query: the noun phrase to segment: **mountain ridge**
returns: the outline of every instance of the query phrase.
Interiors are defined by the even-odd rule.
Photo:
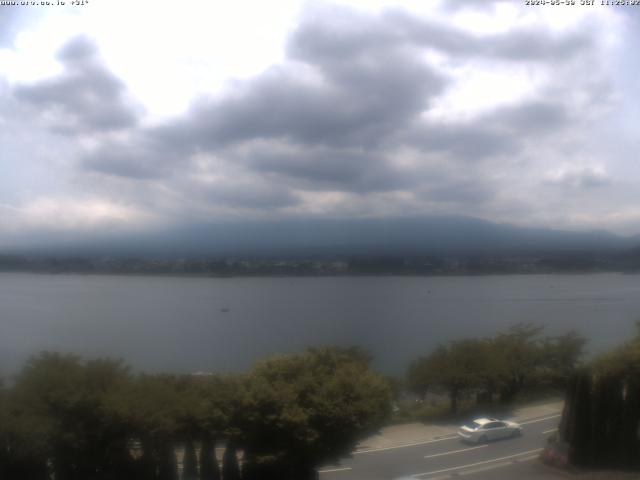
[[[407,216],[392,218],[323,219],[294,219],[271,221],[232,221],[167,228],[145,233],[103,237],[96,235],[80,240],[60,239],[9,248],[0,249],[3,254],[79,256],[128,256],[172,258],[187,257],[235,256],[332,256],[375,255],[382,256],[457,255],[518,255],[588,253],[615,253],[637,248],[640,244],[640,238],[636,236],[625,237],[603,230],[577,231],[519,226],[463,216]]]

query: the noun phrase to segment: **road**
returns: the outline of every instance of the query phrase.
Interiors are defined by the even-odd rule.
[[[483,475],[492,474],[491,478],[512,478],[508,471],[537,458],[549,435],[555,432],[560,415],[553,415],[520,423],[523,427],[523,435],[517,438],[497,441],[486,444],[474,445],[465,444],[452,435],[407,446],[390,447],[356,452],[351,458],[344,459],[339,465],[323,467],[320,471],[320,480],[437,480],[459,476],[469,476],[469,478],[488,478]]]

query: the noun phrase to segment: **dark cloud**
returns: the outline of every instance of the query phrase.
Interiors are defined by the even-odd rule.
[[[99,54],[98,46],[89,38],[83,35],[79,35],[68,42],[57,52],[57,58],[66,65],[77,65],[81,68],[86,64],[95,60]]]
[[[237,208],[260,209],[275,209],[294,206],[300,204],[301,200],[295,195],[286,189],[275,185],[267,185],[262,182],[240,181],[229,180],[222,182],[203,188],[200,192],[208,203],[218,206],[229,206]]]
[[[421,196],[433,202],[446,203],[465,206],[472,205],[479,205],[491,201],[496,197],[497,193],[495,186],[487,182],[483,182],[478,179],[474,180],[449,179],[432,186],[426,188],[421,191]]]
[[[388,28],[393,28],[409,42],[426,47],[441,50],[447,54],[463,57],[493,58],[514,61],[542,61],[567,59],[592,48],[595,42],[587,29],[555,32],[550,29],[532,28],[519,28],[496,34],[479,34],[466,31],[451,25],[417,17],[403,10],[391,10],[386,13]]]
[[[554,103],[550,101],[541,101],[537,100],[524,103],[520,105],[505,107],[494,112],[482,121],[491,121],[498,122],[506,128],[510,129],[512,133],[519,133],[524,134],[528,131],[537,134],[541,132],[553,132],[560,128],[570,125],[573,119],[571,113],[565,105],[559,100]]]
[[[398,140],[424,152],[447,154],[448,158],[456,163],[475,162],[494,157],[516,152],[519,145],[517,139],[507,134],[498,123],[486,123],[482,117],[481,119],[460,124],[443,124],[432,122],[420,122],[412,129],[403,134]]]
[[[309,188],[330,188],[367,190],[386,189],[402,183],[389,164],[380,160],[385,153],[371,153],[382,149],[383,142],[407,126],[413,118],[426,108],[431,98],[442,91],[444,80],[416,56],[412,46],[390,42],[386,31],[370,28],[364,18],[361,28],[351,29],[343,35],[316,38],[317,23],[303,23],[290,39],[288,51],[291,61],[281,66],[273,67],[255,78],[241,84],[233,91],[220,98],[200,101],[183,117],[156,128],[138,131],[137,136],[123,145],[107,145],[84,159],[85,168],[120,176],[146,177],[154,175],[150,164],[156,164],[159,172],[181,165],[193,154],[202,151],[219,153],[247,142],[263,140],[282,142],[297,153],[279,155],[260,153],[250,162],[255,171],[297,179]]]
[[[235,92],[227,97],[196,106],[189,117],[171,127],[184,134],[184,139],[205,148],[213,148],[232,143],[255,139],[278,138],[300,144],[353,146],[373,148],[394,132],[402,128],[412,116],[426,108],[429,99],[441,90],[443,83],[433,71],[405,52],[390,50],[370,57],[354,58],[348,63],[321,64],[312,55],[306,59],[310,66],[319,70],[321,75],[319,83],[305,79],[295,67],[275,67],[243,85]]]
[[[501,107],[481,115],[473,119],[454,122],[439,122],[422,120],[414,123],[413,127],[403,132],[396,140],[401,144],[411,145],[425,152],[446,153],[451,160],[468,163],[516,154],[527,140],[539,141],[541,137],[555,134],[571,124],[572,117],[566,107],[558,103],[535,100],[518,105]]]
[[[416,182],[409,175],[396,167],[386,157],[366,152],[350,152],[337,149],[299,150],[283,152],[275,150],[251,152],[248,157],[249,166],[255,171],[265,175],[275,176],[278,180],[293,184],[308,190],[330,190],[362,193],[403,189],[411,186]]]
[[[58,57],[64,68],[64,72],[57,76],[30,84],[21,84],[14,87],[14,96],[19,100],[40,110],[50,128],[55,131],[67,134],[88,133],[115,130],[133,127],[137,121],[136,109],[127,98],[125,84],[109,71],[100,61],[96,47],[92,41],[83,35],[73,39],[60,50]]]
[[[114,176],[141,179],[159,178],[165,176],[174,162],[174,157],[166,154],[160,146],[152,141],[136,138],[134,142],[111,142],[102,145],[96,150],[85,154],[83,158],[83,168],[87,170]]]
[[[589,32],[552,33],[545,30],[519,29],[497,34],[473,34],[446,23],[417,17],[398,9],[372,15],[332,7],[304,17],[287,42],[287,59],[216,97],[198,99],[186,113],[159,126],[131,128],[126,138],[105,143],[81,158],[84,170],[114,177],[162,180],[186,197],[193,196],[209,205],[243,209],[276,210],[303,205],[304,192],[341,192],[354,194],[366,214],[366,203],[383,205],[386,193],[400,192],[403,203],[417,209],[425,205],[443,205],[442,210],[459,213],[494,207],[504,185],[520,182],[520,170],[535,148],[570,131],[580,113],[563,94],[582,85],[566,81],[573,78],[570,59],[581,57],[591,44]],[[529,92],[528,100],[473,115],[463,120],[446,120],[424,115],[435,98],[447,91],[449,78],[424,60],[426,50],[437,50],[454,66],[469,60],[499,61],[503,65],[540,64],[559,76],[552,86]],[[88,41],[68,45],[59,55],[69,72],[92,72],[96,67],[96,50]],[[594,186],[602,180],[584,173],[561,181],[582,187]],[[120,99],[124,90],[105,74],[105,97]],[[38,96],[52,97],[45,87],[29,100],[50,105]],[[498,212],[504,217],[509,209],[523,208],[515,201]],[[216,158],[204,167],[196,161],[197,156]],[[86,104],[69,101],[65,104],[80,112]],[[199,173],[217,179],[213,182],[193,180]],[[111,103],[130,113],[128,105],[117,101]],[[504,168],[500,182],[491,173]]]

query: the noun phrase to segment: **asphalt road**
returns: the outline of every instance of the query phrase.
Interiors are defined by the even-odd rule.
[[[477,445],[463,443],[457,437],[449,436],[408,446],[361,451],[333,466],[327,466],[320,469],[320,480],[431,480],[448,478],[458,476],[468,476],[473,479],[488,478],[487,473],[492,479],[513,478],[509,472],[537,458],[549,435],[555,432],[560,415],[522,422],[523,433],[521,437],[503,440]]]

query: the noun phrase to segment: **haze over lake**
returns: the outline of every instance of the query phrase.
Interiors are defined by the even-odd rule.
[[[549,334],[574,329],[588,337],[591,353],[613,346],[632,335],[635,320],[640,318],[640,276],[616,274],[571,275],[528,275],[432,277],[238,278],[195,278],[80,275],[0,274],[0,375],[13,373],[29,355],[44,349],[77,353],[88,356],[119,356],[138,370],[188,372],[208,370],[241,371],[248,368],[256,359],[271,354],[297,350],[312,344],[358,344],[375,354],[375,367],[386,373],[402,374],[410,360],[427,351],[439,342],[462,337],[490,335],[515,323],[529,321],[546,325]]]

